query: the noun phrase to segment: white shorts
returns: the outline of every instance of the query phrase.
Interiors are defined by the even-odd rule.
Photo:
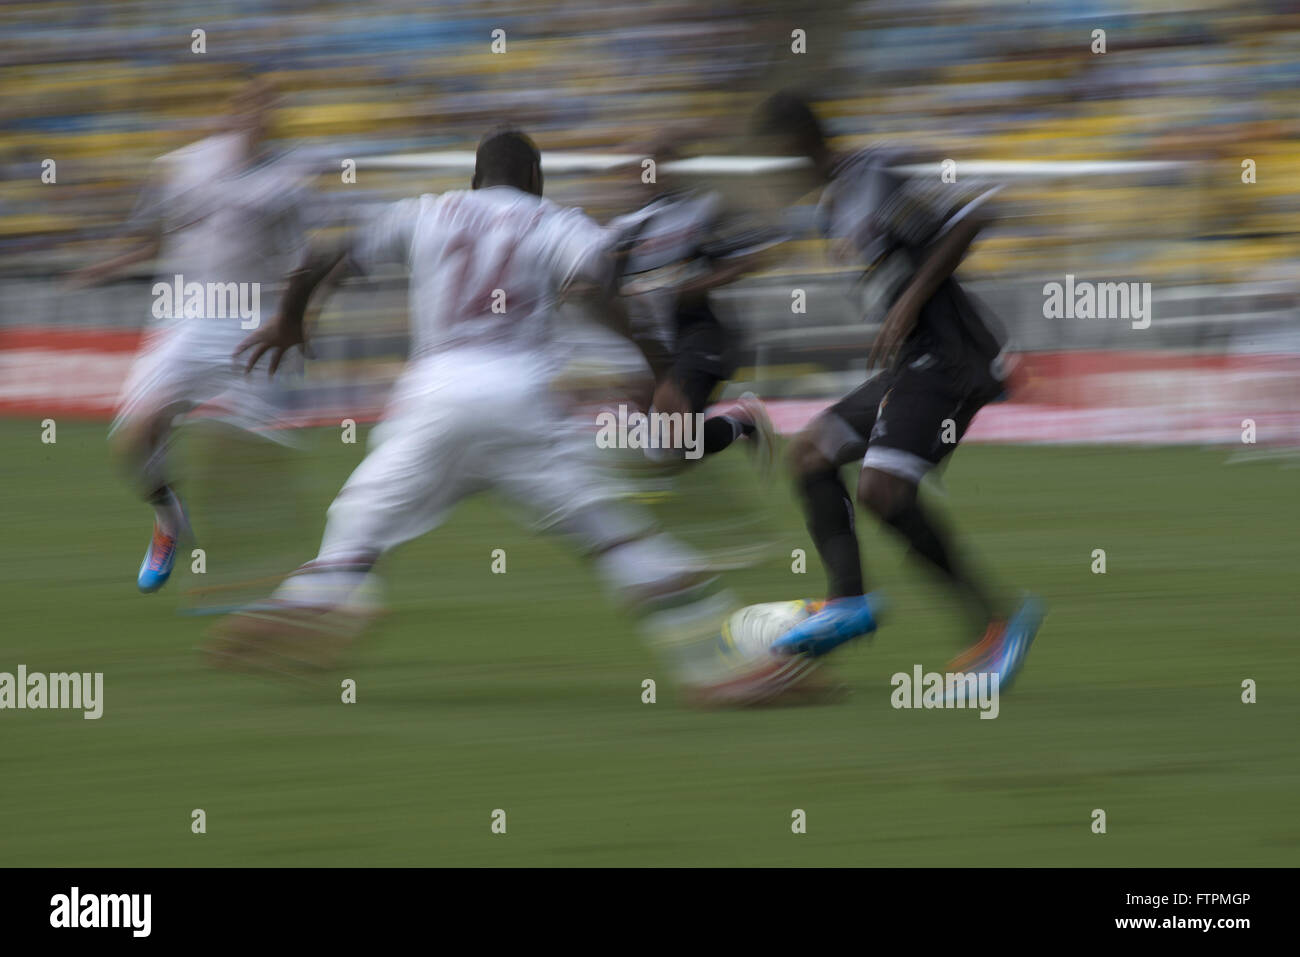
[[[130,420],[164,414],[176,416],[211,403],[213,415],[246,430],[259,432],[283,424],[274,397],[275,387],[262,367],[246,376],[231,354],[240,340],[227,337],[222,339],[200,338],[185,324],[162,328],[149,334],[131,368],[120,394],[110,434]]]
[[[346,482],[330,509],[320,557],[327,559],[384,551],[433,530],[456,502],[488,488],[503,494],[509,504],[521,505],[541,527],[548,527],[597,502],[614,498],[614,491],[595,466],[595,429],[584,430],[569,421],[550,389],[548,367],[534,357],[463,348],[412,362],[396,385],[384,420],[372,433],[369,453]]]

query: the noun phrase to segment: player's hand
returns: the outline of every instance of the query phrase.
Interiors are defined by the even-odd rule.
[[[892,362],[899,348],[914,326],[921,309],[905,294],[890,308],[872,346],[868,361],[868,368],[880,366],[887,368]]]
[[[655,389],[652,406],[654,411],[670,415],[680,414],[682,427],[680,431],[675,424],[670,426],[669,440],[672,448],[684,448],[686,439],[684,432],[687,416],[691,414],[690,402],[679,385],[671,379],[664,379]]]
[[[254,331],[238,345],[233,355],[237,358],[247,351],[249,353],[245,368],[246,374],[251,371],[264,354],[270,353],[268,375],[274,375],[288,350],[296,346],[301,346],[305,355],[310,355],[307,345],[303,322],[281,313],[270,324]]]
[[[65,288],[71,291],[83,291],[101,285],[111,278],[115,271],[110,263],[96,263],[76,270],[66,275],[64,282]]]
[[[687,414],[691,411],[688,399],[678,384],[670,379],[665,379],[656,387],[652,402],[653,408],[657,411],[670,414],[675,413]]]

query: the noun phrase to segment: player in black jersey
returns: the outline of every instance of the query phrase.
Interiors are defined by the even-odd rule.
[[[626,303],[629,319],[643,339],[658,344],[659,368],[653,369],[658,384],[652,401],[655,412],[702,415],[717,390],[735,371],[736,340],[732,331],[714,313],[709,302],[709,291],[729,283],[755,267],[763,253],[786,237],[771,229],[743,229],[723,211],[722,199],[716,192],[671,186],[660,167],[677,157],[677,144],[665,138],[651,150],[658,172],[645,206],[611,220],[608,226],[617,236],[618,285]],[[773,457],[774,433],[762,403],[752,393],[745,393],[728,413],[714,415],[702,421],[702,454],[716,454],[741,438],[749,439],[765,467]]]
[[[984,637],[949,666],[951,670],[997,672],[1004,688],[1018,671],[1043,615],[1040,601],[1027,597],[1010,613],[954,548],[949,532],[917,495],[921,479],[951,453],[982,406],[1004,393],[1006,373],[1001,339],[952,275],[988,217],[988,201],[998,190],[975,182],[905,176],[897,167],[911,158],[897,149],[876,148],[839,158],[831,153],[818,118],[803,98],[783,92],[765,102],[759,113],[762,132],[783,141],[784,151],[807,157],[823,190],[818,223],[839,254],[862,262],[866,269],[860,283],[869,318],[882,322],[868,362],[874,371],[868,381],[820,415],[790,443],[790,461],[811,534],[828,573],[829,592],[826,604],[775,642],[776,653],[819,655],[875,629],[881,600],[865,592],[852,500],[840,476],[841,467],[860,457],[863,461],[856,501],[904,539],[968,608]]]

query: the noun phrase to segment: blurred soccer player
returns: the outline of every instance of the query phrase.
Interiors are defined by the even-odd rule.
[[[715,315],[709,304],[709,291],[729,283],[756,266],[758,257],[781,238],[763,231],[726,232],[720,194],[671,186],[666,178],[664,164],[678,157],[677,145],[665,137],[652,150],[656,173],[646,206],[611,220],[608,227],[618,234],[619,289],[626,299],[630,321],[655,343],[657,389],[652,402],[655,412],[703,414],[716,390],[734,373],[734,335]],[[748,439],[766,469],[774,453],[774,435],[769,417],[757,397],[747,392],[730,412],[709,417],[703,424],[702,451],[707,456],[723,450],[741,438]]]
[[[562,208],[542,198],[541,158],[529,137],[509,129],[491,132],[478,145],[472,189],[407,199],[387,207],[373,222],[332,248],[315,251],[291,279],[277,322],[251,335],[239,351],[249,351],[249,368],[267,351],[273,372],[288,349],[305,342],[304,309],[317,284],[341,262],[365,270],[384,262],[409,266],[413,351],[366,456],[331,505],[319,554],[285,581],[267,604],[229,619],[207,646],[214,663],[238,667],[327,666],[356,637],[374,610],[366,591],[373,565],[390,549],[436,528],[454,504],[480,490],[493,488],[578,545],[625,602],[659,638],[666,624],[693,639],[715,636],[725,608],[694,556],[623,504],[567,439],[568,427],[549,388],[557,363],[551,328],[554,305],[567,290],[591,289],[614,309],[612,235],[578,210]],[[755,662],[756,672],[710,671],[718,655],[711,641],[685,640],[676,661],[682,679],[718,694],[769,692],[804,672],[786,662]]]
[[[268,398],[241,375],[230,354],[263,312],[273,315],[275,286],[300,255],[304,237],[299,214],[305,183],[292,157],[270,155],[265,142],[275,93],[264,80],[246,83],[234,97],[220,132],[159,158],[127,227],[140,241],[123,255],[79,271],[73,278],[82,283],[104,282],[136,263],[156,258],[155,322],[134,363],[120,397],[110,433],[113,448],[138,491],[155,511],[154,533],[136,578],[140,591],[153,592],[164,586],[172,571],[179,539],[190,534],[187,514],[175,491],[168,456],[176,417],[219,397],[231,423],[253,430],[274,422],[276,415]]]
[[[820,655],[851,639],[875,631],[879,599],[865,592],[852,501],[839,474],[840,467],[862,457],[857,501],[905,541],[969,610],[983,637],[949,667],[957,671],[997,671],[1005,688],[1017,673],[1043,615],[1039,601],[1027,598],[1010,614],[954,547],[949,533],[917,495],[921,479],[953,450],[981,407],[1004,392],[1005,367],[1001,342],[952,276],[984,222],[993,188],[908,178],[891,170],[905,158],[895,149],[871,149],[841,157],[832,155],[817,117],[801,97],[783,92],[766,101],[759,114],[762,131],[781,140],[785,150],[809,158],[814,178],[825,187],[818,212],[822,229],[840,249],[864,263],[863,294],[884,316],[868,362],[879,369],[866,383],[817,417],[791,444],[790,459],[813,539],[829,575],[829,596],[824,606],[776,641],[778,653]]]

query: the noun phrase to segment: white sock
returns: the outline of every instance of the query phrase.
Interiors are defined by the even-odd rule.
[[[370,600],[367,585],[372,576],[364,569],[351,564],[337,567],[318,567],[300,569],[279,585],[272,596],[275,600],[286,604],[318,608],[342,606]]]

